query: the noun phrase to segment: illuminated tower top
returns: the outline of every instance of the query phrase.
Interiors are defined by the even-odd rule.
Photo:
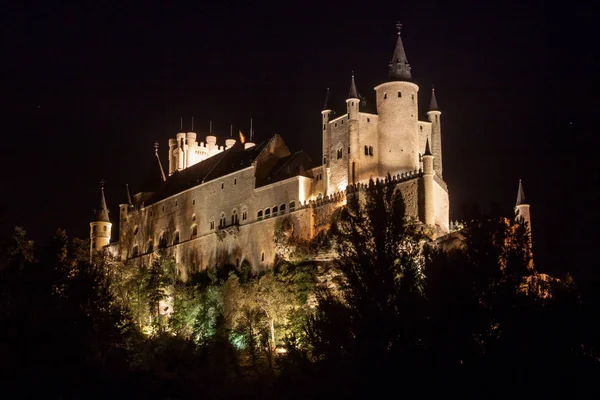
[[[102,179],[101,184],[101,193],[100,206],[96,213],[95,217],[95,221],[100,222],[110,222],[110,220],[108,214],[108,209],[106,203],[104,192],[104,182]]]
[[[412,81],[411,69],[406,56],[403,44],[401,37],[401,32],[402,24],[399,23],[395,25],[398,30],[398,35],[395,49],[393,55],[392,59],[389,65],[389,80]]]

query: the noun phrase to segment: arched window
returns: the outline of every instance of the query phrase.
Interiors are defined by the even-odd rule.
[[[270,208],[266,208],[265,211],[265,218],[269,218],[270,216],[271,211]]]
[[[214,219],[211,218],[211,219],[209,223],[209,228],[210,230],[214,230],[215,228],[215,223]]]
[[[371,146],[369,146],[369,155],[372,156],[373,156],[373,147]]]
[[[239,222],[237,211],[238,210],[233,210],[231,218],[231,224],[233,225],[237,225]]]
[[[343,152],[341,148],[337,150],[337,159],[341,159],[343,156]]]
[[[272,210],[272,215],[275,216],[278,214],[278,206],[274,206]]]
[[[242,212],[242,221],[246,221],[247,219],[248,212],[247,209],[243,209]]]
[[[289,204],[289,211],[292,212],[295,210],[295,201],[291,201]]]
[[[191,228],[191,239],[196,238],[198,233],[197,226],[195,223]]]
[[[174,237],[173,245],[174,244],[178,244],[180,241],[180,235],[179,231],[176,231]]]
[[[384,93],[384,97],[382,98],[387,99],[387,93]]]
[[[196,214],[193,214],[192,217],[192,221],[196,221]]]
[[[219,229],[220,228],[224,228],[226,225],[226,218],[224,213],[222,213],[220,219]]]
[[[257,213],[257,218],[259,221],[263,219],[263,212],[264,211],[260,210]]]
[[[167,236],[165,232],[163,231],[160,236],[159,239],[159,248],[166,248],[167,246]]]
[[[365,144],[364,149],[364,153],[365,155],[369,155],[368,145],[367,147]]]
[[[279,208],[280,210],[280,214],[285,214],[286,206],[285,202],[284,204],[281,204]]]
[[[265,256],[263,251],[261,254],[261,261],[264,261],[265,260]]]
[[[402,94],[399,90],[398,92],[398,96],[399,98],[402,97]]]

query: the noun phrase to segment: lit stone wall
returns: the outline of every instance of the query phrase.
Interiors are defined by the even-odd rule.
[[[439,233],[445,234],[449,232],[449,197],[448,193],[440,184],[437,180],[434,180],[434,194],[435,216],[435,223],[439,228],[441,232]]]
[[[367,183],[370,178],[374,179],[380,176],[378,167],[379,165],[379,159],[378,136],[377,132],[378,116],[373,114],[363,113],[359,113],[359,119],[358,142],[359,143],[358,154],[358,182]],[[373,148],[373,155],[365,155],[365,146]]]
[[[282,215],[280,206],[285,205],[285,215],[290,213],[290,203],[295,202],[295,215],[300,214],[301,205],[311,194],[313,186],[313,179],[299,176],[256,189],[254,181],[254,167],[250,167],[188,190],[137,211],[131,209],[121,220],[121,233],[120,242],[122,258],[133,256],[132,248],[136,245],[139,256],[148,252],[150,241],[153,249],[157,249],[163,236],[167,246],[173,252],[184,273],[188,269],[195,270],[217,264],[229,263],[234,264],[240,260],[247,259],[256,268],[273,264],[275,256],[273,242],[273,223]],[[299,224],[299,234],[310,235],[312,225],[303,219]],[[239,227],[232,223],[232,217],[235,213],[238,217]],[[219,228],[221,215],[225,216],[224,228]],[[263,213],[260,222],[258,216],[259,209]],[[247,211],[247,219],[243,219],[243,211]],[[175,243],[177,232],[179,236],[179,244]],[[139,257],[144,260],[150,256]],[[273,212],[277,206],[277,215]],[[210,225],[214,220],[214,228]]]
[[[380,174],[385,175],[388,171],[392,174],[414,170],[419,168],[418,106],[418,86],[409,82],[394,81],[384,83],[376,87],[377,112],[379,116],[378,128],[379,136],[379,152]]]
[[[328,186],[328,193],[333,193],[339,191],[344,190],[348,184],[348,149],[349,145],[348,128],[349,127],[347,114],[346,114],[329,122],[330,126],[330,143],[331,143],[329,168],[330,172]],[[342,153],[342,158],[338,159],[337,155],[339,149]]]

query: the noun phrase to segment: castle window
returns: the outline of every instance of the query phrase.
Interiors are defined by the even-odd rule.
[[[176,231],[174,237],[173,245],[174,244],[178,244],[180,241],[180,235],[179,231]]]
[[[226,218],[224,213],[222,213],[220,219],[219,229],[220,228],[224,228],[226,225]]]
[[[350,154],[350,146],[348,146],[348,154]]]
[[[423,126],[419,126],[421,132],[423,130]]]
[[[337,150],[337,159],[341,159],[343,156],[342,150],[341,148]]]
[[[196,221],[196,214],[193,214],[192,217],[192,221]]]
[[[278,206],[274,206],[272,212],[273,212],[273,216],[276,216],[278,213]]]
[[[167,240],[166,233],[163,232],[159,238],[159,248],[166,248],[167,246]]]
[[[215,221],[211,219],[210,223],[209,224],[209,228],[210,230],[214,230],[215,228]]]
[[[401,92],[399,90],[397,94],[400,99],[402,96]]]
[[[337,123],[338,122],[334,123],[334,127],[337,127]]]
[[[248,213],[246,209],[242,210],[242,221],[246,221],[247,219],[247,215]]]
[[[234,178],[234,185],[237,185],[237,178]]]
[[[412,100],[416,99],[415,98],[413,93],[411,96]]]
[[[150,253],[152,252],[154,248],[153,247],[153,242],[154,241],[150,240],[148,242],[146,253]]]
[[[176,199],[175,204],[176,208],[178,206],[178,202]]]
[[[365,145],[364,148],[364,153],[365,155],[369,155],[369,151],[368,146]]]
[[[163,204],[162,209],[162,211],[165,211],[165,208]]]
[[[270,217],[271,212],[270,208],[266,208],[265,211],[265,219]]]
[[[108,231],[107,230],[107,226],[104,226],[103,229],[104,232]]]
[[[262,220],[263,216],[263,211],[261,210],[259,210],[257,214],[257,218],[259,221]]]
[[[344,120],[341,120],[341,124],[343,125],[344,124]]]
[[[367,118],[367,122],[370,122],[370,118]]]
[[[132,257],[137,257],[139,252],[137,244],[136,246],[133,246],[132,251]]]
[[[384,93],[384,99],[387,99],[387,93]]]
[[[327,162],[327,158],[325,157],[323,157],[323,164],[325,165]]]
[[[231,224],[233,225],[237,225],[239,222],[237,211],[238,210],[233,210],[231,218]]]
[[[289,204],[289,208],[290,212],[293,212],[295,209],[295,201],[291,201]]]
[[[197,229],[197,225],[195,223],[193,226],[192,224],[191,231],[191,239],[195,238],[195,236],[196,238],[198,233]]]
[[[263,261],[264,263],[265,257],[264,252],[262,252],[261,255],[261,261]]]
[[[224,189],[224,183],[221,184],[221,189]]]
[[[369,155],[372,156],[373,156],[373,147],[371,146],[369,146]]]
[[[323,124],[323,130],[326,130],[326,124]]]
[[[137,226],[135,226],[133,233],[134,236],[137,235],[138,231],[139,231],[139,227]]]
[[[285,214],[286,206],[286,204],[281,204],[280,207],[280,214],[283,214],[281,215]]]
[[[196,203],[195,199],[192,200],[192,205],[195,205]]]

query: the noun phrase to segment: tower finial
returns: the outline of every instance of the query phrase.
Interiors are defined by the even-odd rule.
[[[126,184],[126,190],[127,194],[128,202],[129,205],[133,205],[133,204],[128,184]]]
[[[412,81],[411,69],[406,56],[403,44],[401,37],[401,31],[402,25],[399,21],[396,25],[398,32],[398,36],[395,49],[393,55],[392,59],[389,65],[389,80]]]
[[[101,179],[100,182],[101,189],[103,192],[105,183],[104,179]]]

